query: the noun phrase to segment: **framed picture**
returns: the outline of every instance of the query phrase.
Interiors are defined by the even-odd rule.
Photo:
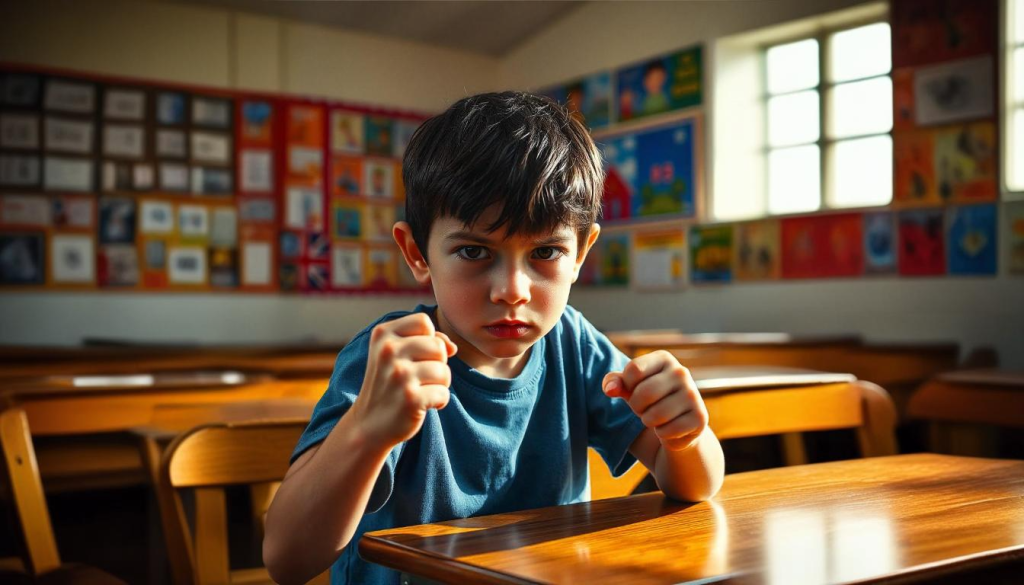
[[[49,227],[52,223],[51,215],[52,209],[48,196],[40,195],[0,195],[0,224],[8,226],[43,227]]]
[[[187,103],[185,94],[174,92],[160,92],[156,98],[156,116],[158,124],[176,126],[185,124],[186,118]]]
[[[306,185],[321,185],[323,174],[323,152],[318,148],[311,148],[291,145],[288,149],[288,173],[291,178]]]
[[[38,188],[41,183],[41,167],[40,158],[36,156],[27,156],[8,154],[0,154],[0,185],[4,186],[30,188]]]
[[[159,176],[159,188],[166,191],[181,192],[188,191],[190,183],[189,170],[187,166],[183,164],[169,163],[160,163],[158,172]]]
[[[47,156],[44,161],[44,176],[43,185],[45,190],[54,191],[88,192],[94,190],[94,162],[90,159],[67,158]]]
[[[133,287],[138,285],[140,281],[140,275],[138,253],[134,245],[115,244],[101,246],[100,261],[98,273],[101,286],[118,287]]]
[[[365,131],[364,116],[358,113],[339,110],[333,110],[330,116],[331,151],[340,154],[362,154],[366,153],[365,144]]]
[[[170,283],[178,285],[202,285],[207,283],[207,257],[205,248],[199,247],[170,247],[168,254],[168,274]]]
[[[229,194],[233,191],[232,172],[230,169],[218,169],[199,167],[192,167],[191,172],[191,180],[192,192],[198,194],[203,194],[222,195]]]
[[[722,283],[731,282],[733,275],[733,225],[714,225],[690,227],[689,238],[691,277],[691,283]]]
[[[0,285],[43,285],[45,281],[44,248],[44,235],[37,233],[2,233],[0,237]]]
[[[377,242],[387,242],[392,241],[392,229],[396,220],[395,207],[390,205],[365,205],[362,226],[363,235],[366,241]]]
[[[230,249],[237,247],[238,241],[238,213],[234,208],[222,207],[215,207],[211,215],[210,242],[212,246]]]
[[[29,108],[37,107],[40,101],[41,87],[41,81],[38,75],[25,73],[6,73],[0,75],[0,102],[4,105]]]
[[[748,281],[775,280],[780,277],[781,267],[779,222],[774,220],[740,223],[735,228],[735,245],[734,274],[736,281]]]
[[[276,211],[275,199],[268,197],[245,197],[240,199],[239,204],[239,216],[242,222],[259,223],[273,223],[276,216]]]
[[[363,254],[362,247],[357,245],[333,244],[331,255],[331,283],[334,288],[348,288],[361,287],[363,283]]]
[[[183,204],[178,207],[178,217],[179,233],[182,238],[205,238],[209,233],[209,211],[207,206]]]
[[[245,192],[268,193],[273,191],[273,159],[271,150],[258,150],[248,149],[241,152],[240,169],[241,190]]]
[[[38,149],[40,145],[39,116],[32,114],[18,114],[10,112],[0,113],[0,147],[14,149],[26,149],[33,150]]]
[[[362,232],[361,226],[363,211],[363,205],[359,202],[340,200],[334,200],[332,206],[332,234],[335,239],[360,239]]]
[[[53,209],[52,213],[53,225],[58,228],[77,229],[95,229],[95,211],[96,201],[93,195],[72,195],[60,194],[52,196]]]
[[[244,101],[241,105],[241,113],[242,121],[240,135],[240,143],[249,146],[270,146],[272,142],[272,131],[273,107],[269,102],[257,101]]]
[[[174,205],[170,201],[145,200],[140,203],[140,231],[145,234],[172,234],[174,231],[175,222]]]
[[[105,244],[132,243],[135,239],[136,215],[136,207],[134,199],[124,198],[111,198],[102,198],[99,207],[99,216],[100,220],[99,239],[100,243]]]
[[[156,132],[155,146],[156,156],[166,158],[185,159],[188,154],[187,149],[186,134],[184,130],[166,129],[158,129]]]
[[[267,286],[272,284],[272,264],[273,260],[272,243],[260,241],[252,241],[242,243],[242,259],[241,282],[242,286]]]
[[[96,282],[95,247],[93,237],[86,235],[78,235],[56,234],[51,237],[50,244],[51,274],[54,283],[65,284],[89,284]]]
[[[193,96],[192,103],[192,121],[193,125],[217,129],[226,129],[231,127],[231,101],[223,98],[216,98],[197,96]]]
[[[88,114],[95,111],[95,97],[96,89],[94,85],[90,83],[75,82],[61,79],[51,78],[46,81],[44,101],[44,107],[48,110],[82,114]]]
[[[194,131],[191,135],[191,155],[193,161],[204,164],[225,165],[230,164],[232,156],[232,141],[229,135],[208,132]]]
[[[104,94],[104,106],[103,113],[105,118],[114,120],[135,121],[141,121],[145,118],[146,106],[146,92],[139,90],[115,88],[107,88]]]
[[[44,121],[45,147],[47,151],[88,155],[94,153],[94,126],[92,122],[58,118],[49,115]]]
[[[286,192],[284,224],[287,228],[299,230],[319,231],[323,230],[323,197],[321,192],[318,188],[289,187]]]
[[[145,154],[145,133],[142,126],[133,126],[106,124],[103,129],[103,152],[105,156],[135,159],[142,159]]]
[[[331,192],[334,196],[343,197],[357,197],[362,195],[362,184],[363,178],[362,159],[353,157],[334,156],[332,163]]]
[[[655,58],[620,70],[616,73],[617,101],[617,120],[621,122],[701,105],[703,100],[703,63],[701,46],[695,46],[670,55]]]
[[[366,137],[365,148],[366,154],[374,156],[391,157],[393,152],[393,123],[390,118],[379,116],[367,116],[365,125]]]
[[[398,159],[403,159],[406,148],[414,133],[421,123],[407,120],[395,120],[394,125],[394,146],[392,156]]]
[[[631,278],[636,290],[675,290],[685,285],[685,232],[681,229],[672,230],[639,232],[635,234],[633,243],[634,255],[632,263],[633,271]]]
[[[321,106],[295,104],[289,107],[286,123],[286,142],[290,147],[301,146],[314,149],[321,149],[324,145],[324,139],[323,118],[324,112]]]
[[[132,164],[132,188],[137,191],[147,191],[153,189],[155,181],[155,175],[153,165],[146,163]]]
[[[370,198],[389,199],[393,199],[395,195],[394,188],[394,165],[391,161],[376,159],[366,159],[363,163],[364,174],[363,179],[364,194]]]
[[[291,259],[297,259],[302,256],[303,244],[303,240],[302,235],[294,232],[282,231],[279,237],[280,252],[282,258]]]
[[[916,124],[921,125],[932,125],[992,117],[994,110],[994,68],[992,55],[917,69],[914,74],[914,89]]]

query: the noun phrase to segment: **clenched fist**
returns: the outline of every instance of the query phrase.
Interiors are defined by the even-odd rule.
[[[379,324],[371,332],[367,367],[362,387],[351,411],[368,439],[392,446],[410,439],[419,431],[428,410],[444,408],[450,399],[451,371],[447,363],[448,358],[456,353],[457,347],[445,334],[435,330],[429,315],[417,312],[392,321]]]
[[[602,387],[607,396],[624,398],[646,427],[653,429],[664,447],[671,451],[683,450],[693,445],[708,425],[708,413],[698,390],[688,370],[681,365],[673,355],[665,351],[656,351],[633,359],[619,372],[608,373],[603,380]]]

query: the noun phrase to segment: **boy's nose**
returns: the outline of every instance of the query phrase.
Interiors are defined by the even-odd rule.
[[[496,274],[491,287],[491,303],[506,303],[512,305],[516,305],[529,302],[531,281],[526,271],[518,267],[509,267],[508,269],[500,271]]]

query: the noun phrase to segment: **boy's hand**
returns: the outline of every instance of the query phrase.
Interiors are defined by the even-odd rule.
[[[417,313],[377,325],[371,332],[368,362],[363,384],[351,411],[369,438],[389,448],[414,436],[419,430],[428,410],[444,408],[450,399],[451,372],[446,360],[458,350],[455,344],[443,333],[436,331],[430,318],[425,314]]]
[[[606,396],[624,398],[646,427],[653,429],[666,449],[674,451],[684,450],[693,445],[708,425],[708,413],[698,390],[688,370],[682,366],[673,355],[665,351],[657,351],[632,359],[621,372],[609,372],[601,383]]]

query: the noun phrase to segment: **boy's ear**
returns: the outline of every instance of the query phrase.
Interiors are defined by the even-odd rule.
[[[582,266],[590,250],[598,238],[600,231],[600,226],[596,223],[591,226],[590,231],[582,246],[578,251],[574,268],[574,272],[572,282],[575,283],[578,278]]]
[[[402,221],[395,224],[393,228],[393,236],[403,255],[404,259],[418,282],[423,285],[428,285],[431,281],[428,264],[426,259],[420,251],[413,237],[410,225],[406,222]]]

